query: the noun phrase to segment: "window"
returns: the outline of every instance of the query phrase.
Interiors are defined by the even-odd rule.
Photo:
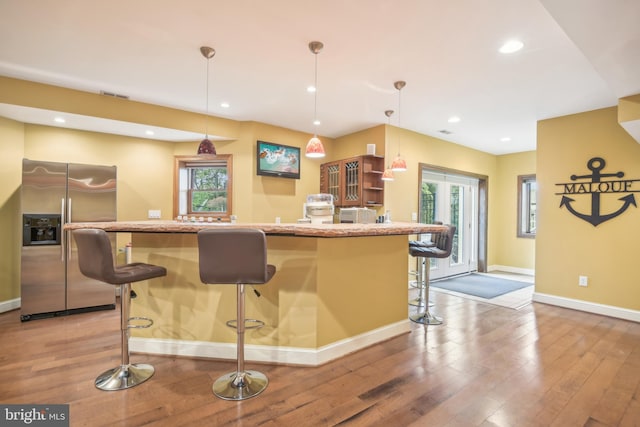
[[[202,155],[198,156],[175,156],[174,188],[174,216],[183,215],[201,217],[212,217],[220,219],[228,219],[232,212],[232,155]]]
[[[530,238],[534,238],[536,234],[536,216],[537,212],[536,207],[536,175],[520,175],[518,178],[518,237]]]

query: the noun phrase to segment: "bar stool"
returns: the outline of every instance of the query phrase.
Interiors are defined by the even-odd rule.
[[[416,261],[416,268],[415,272],[410,272],[410,274],[416,277],[416,280],[409,282],[410,286],[417,288],[421,290],[424,286],[423,274],[425,265],[425,257],[415,257]],[[437,233],[430,233],[430,240],[415,240],[409,241],[409,252],[411,255],[411,248],[416,247],[421,247],[423,248],[436,246],[436,241]],[[409,305],[419,307],[426,305],[423,294],[420,290],[417,297],[409,300]],[[440,225],[444,224],[440,221],[434,221],[433,224]],[[433,306],[433,303],[429,303],[430,306]]]
[[[164,267],[142,263],[131,263],[120,266],[114,266],[113,254],[110,240],[106,232],[99,229],[81,229],[72,231],[77,245],[79,267],[82,274],[86,276],[120,288],[121,346],[121,365],[104,372],[96,378],[95,385],[98,389],[109,391],[128,389],[144,382],[154,374],[153,366],[146,364],[130,364],[129,359],[129,328],[148,328],[154,323],[151,319],[140,317],[130,317],[131,283],[158,277],[166,276],[167,271]],[[142,321],[147,323],[139,325],[131,324],[130,321]]]
[[[447,231],[440,233],[434,233],[432,238],[435,237],[435,246],[424,246],[416,245],[410,246],[409,251],[412,256],[417,257],[424,258],[424,262],[422,268],[423,285],[420,289],[420,298],[425,302],[424,307],[424,311],[410,316],[411,320],[417,323],[432,325],[438,325],[443,323],[443,319],[430,313],[429,308],[429,285],[430,263],[430,258],[448,258],[451,254],[456,227],[452,225],[447,225]]]
[[[212,388],[215,395],[225,400],[243,400],[258,395],[268,386],[268,378],[260,372],[252,370],[244,370],[245,303],[245,284],[254,285],[265,284],[272,278],[276,271],[276,267],[267,263],[266,237],[263,231],[258,229],[238,228],[223,229],[215,228],[198,231],[199,262],[200,280],[206,284],[236,284],[237,315],[236,321],[237,347],[237,366],[236,371],[221,376],[214,383]]]

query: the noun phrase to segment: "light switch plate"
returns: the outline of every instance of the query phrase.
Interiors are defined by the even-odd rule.
[[[148,210],[148,218],[151,219],[157,219],[161,218],[161,210]]]

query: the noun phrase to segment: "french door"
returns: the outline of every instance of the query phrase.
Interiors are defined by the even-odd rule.
[[[447,173],[440,171],[423,168],[421,172],[421,186],[419,208],[419,214],[420,222],[427,223],[440,222],[456,226],[451,256],[444,259],[431,258],[430,279],[436,279],[476,271],[478,267],[478,201],[478,179],[466,176]],[[430,239],[429,235],[421,237],[425,239]]]

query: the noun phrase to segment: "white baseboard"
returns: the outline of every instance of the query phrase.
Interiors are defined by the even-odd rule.
[[[528,269],[508,266],[500,265],[491,265],[487,267],[487,272],[495,271],[499,271],[517,274],[520,274],[534,276],[535,274],[535,269]]]
[[[612,306],[596,303],[556,296],[542,293],[534,292],[532,299],[533,301],[587,312],[597,314],[623,319],[638,322],[640,322],[640,311],[633,310]]]
[[[12,300],[2,301],[0,303],[0,313],[8,312],[9,311],[14,310],[21,307],[21,298],[17,298]]]
[[[245,345],[245,359],[249,361],[307,366],[318,366],[353,352],[410,331],[410,325],[408,320],[393,324],[347,339],[342,340],[319,348],[304,348],[252,345]],[[155,354],[236,360],[236,344],[166,339],[160,339],[132,337],[130,341],[130,350],[134,352]]]

